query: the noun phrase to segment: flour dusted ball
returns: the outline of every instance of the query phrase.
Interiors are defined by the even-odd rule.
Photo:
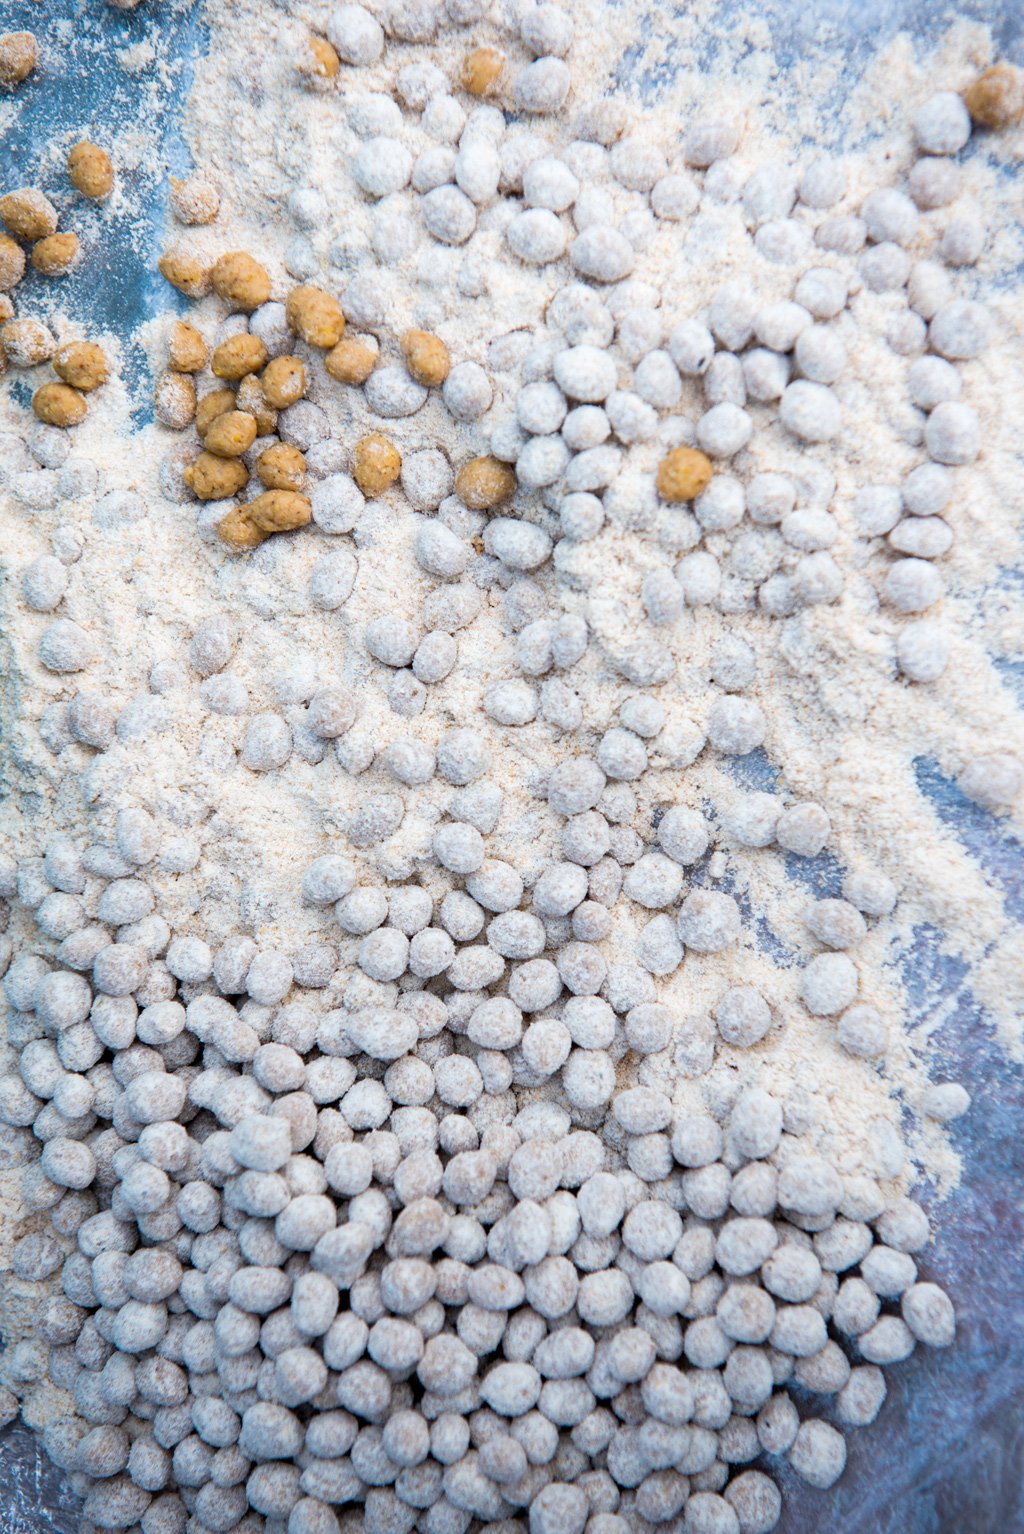
[[[49,359],[56,351],[56,342],[50,331],[40,321],[30,318],[8,319],[0,328],[0,342],[3,346],[7,360],[15,367],[26,368],[33,367]]]
[[[756,673],[756,660],[753,648],[745,641],[736,637],[725,636],[715,642],[711,656],[711,678],[717,685],[730,692],[743,690],[754,681]]]
[[[927,683],[936,681],[946,670],[950,655],[949,636],[943,626],[930,620],[921,620],[905,625],[899,632],[896,645],[896,659],[901,673],[911,681]]]
[[[409,181],[412,169],[412,155],[398,140],[382,137],[375,137],[367,140],[360,146],[352,163],[352,176],[362,190],[375,197],[382,197],[401,191]]]
[[[281,716],[268,712],[254,716],[247,729],[242,750],[242,760],[250,770],[260,772],[272,771],[283,766],[290,756],[292,748],[292,734],[287,724]]]
[[[787,358],[763,348],[757,348],[746,353],[743,360],[744,385],[747,397],[757,403],[767,403],[781,398],[790,377],[790,365]]]
[[[549,56],[538,58],[535,62],[524,67],[515,76],[512,86],[513,97],[520,110],[534,115],[549,115],[557,112],[562,107],[570,87],[570,71],[561,58]],[[546,10],[554,8],[545,6],[540,9]]]
[[[382,27],[369,10],[358,4],[338,6],[329,17],[326,30],[328,38],[342,61],[350,65],[367,66],[376,63],[384,51],[384,35]]]
[[[839,432],[841,425],[841,409],[835,395],[823,384],[801,379],[789,384],[783,394],[778,414],[784,425],[800,440],[808,442],[831,441]]]
[[[924,611],[935,604],[945,592],[942,577],[929,561],[915,558],[897,560],[890,568],[882,586],[882,596],[899,612],[908,615]]]
[[[37,651],[39,660],[47,670],[57,673],[72,673],[87,669],[96,658],[96,646],[91,636],[78,624],[68,619],[58,619],[49,625],[40,638]]]
[[[542,155],[525,168],[523,175],[523,199],[527,208],[542,209],[560,213],[571,207],[579,194],[581,183],[565,162],[553,156]]]
[[[715,1016],[719,1032],[726,1042],[742,1048],[748,1048],[759,1042],[767,1033],[771,1025],[771,1012],[766,1002],[754,988],[741,986],[728,989],[718,1003]]]
[[[573,37],[573,27],[570,15],[559,6],[549,3],[543,3],[524,10],[519,29],[522,40],[536,57],[547,56],[562,58],[568,53]]]
[[[680,909],[677,926],[680,939],[686,947],[702,953],[715,952],[735,941],[739,935],[741,922],[739,909],[733,897],[714,891],[696,890],[686,897]]]
[[[650,190],[650,202],[652,210],[657,218],[672,221],[682,221],[689,217],[699,204],[699,193],[693,180],[688,175],[671,173],[660,177]]]
[[[684,866],[697,862],[703,855],[709,844],[709,831],[702,815],[683,806],[673,806],[663,815],[657,827],[657,838],[662,849],[669,858]]]
[[[711,457],[730,457],[740,452],[749,442],[753,432],[753,423],[748,413],[739,406],[726,402],[711,407],[697,422],[697,439],[701,448]]]
[[[856,966],[844,954],[832,952],[819,955],[806,966],[801,979],[800,994],[809,1011],[817,1015],[829,1016],[844,1011],[856,998],[859,982]]]
[[[883,188],[869,194],[862,205],[860,212],[870,238],[879,243],[890,242],[900,245],[910,244],[918,229],[919,215],[910,198],[904,193],[894,188]]]
[[[964,148],[969,139],[971,131],[970,116],[962,98],[954,92],[944,90],[929,97],[913,116],[914,135],[922,151],[935,155],[954,155]]]
[[[450,412],[458,421],[469,421],[478,419],[489,409],[493,396],[492,385],[485,370],[476,362],[466,361],[455,364],[445,380],[442,389],[444,402]]]
[[[742,131],[741,123],[734,118],[701,117],[694,121],[684,139],[684,156],[687,164],[704,169],[734,153],[740,142]]]
[[[450,245],[462,245],[470,238],[476,227],[476,211],[473,203],[458,187],[443,185],[430,190],[421,198],[421,208],[425,225],[430,233],[442,243]]]
[[[788,1452],[789,1463],[801,1478],[818,1489],[826,1489],[839,1479],[846,1465],[846,1449],[844,1437],[834,1428],[820,1419],[808,1418],[803,1421]]]
[[[806,918],[809,929],[823,944],[834,949],[845,949],[853,946],[864,938],[867,930],[863,917],[854,905],[844,900],[826,899],[816,902]]]
[[[36,611],[50,611],[57,607],[64,596],[68,579],[66,567],[57,559],[49,555],[41,555],[23,570],[21,583],[23,599],[28,607]]]
[[[940,248],[943,259],[951,266],[968,266],[976,263],[984,252],[987,230],[979,209],[975,206],[965,206],[961,211],[955,211],[945,230]],[[951,188],[945,201],[951,201],[956,189]]]
[[[998,811],[1012,804],[1024,783],[1024,769],[1015,757],[1005,752],[994,752],[976,757],[963,768],[956,782],[965,796],[987,810]]]
[[[931,318],[929,329],[929,342],[933,351],[950,361],[965,360],[979,356],[989,344],[992,333],[992,320],[985,306],[973,300],[953,299],[939,307]]]
[[[956,198],[960,188],[960,179],[957,167],[950,160],[937,157],[926,157],[917,161],[908,176],[908,189],[912,198],[919,209],[927,211],[948,205]]]
[[[813,802],[794,806],[782,812],[776,823],[775,833],[777,842],[784,850],[801,856],[812,857],[817,855],[823,848],[831,832],[831,824],[827,813]]]
[[[880,1013],[870,1005],[862,1004],[849,1007],[840,1018],[837,1029],[837,1038],[840,1045],[848,1054],[865,1059],[878,1059],[886,1054],[889,1042],[889,1030]]]
[[[959,401],[948,401],[937,405],[930,415],[925,428],[925,443],[932,459],[941,464],[960,465],[971,463],[978,457],[981,449],[980,423],[976,412],[971,406]]]
[[[818,321],[825,321],[836,317],[843,309],[847,301],[848,289],[847,279],[833,268],[821,267],[811,269],[804,273],[797,285],[794,294],[796,303],[803,307]]]
[[[727,696],[717,700],[711,710],[708,720],[708,738],[713,746],[727,755],[743,756],[748,754],[762,744],[766,733],[766,722],[762,709],[752,700],[731,696]]]
[[[585,227],[570,246],[569,254],[572,265],[580,275],[602,283],[615,283],[628,276],[635,263],[634,249],[619,231],[601,222]]]
[[[531,208],[513,218],[507,228],[506,237],[511,248],[525,263],[533,265],[544,265],[557,260],[564,254],[567,241],[566,231],[555,214],[543,208]]]
[[[605,351],[593,346],[579,345],[558,353],[554,365],[555,380],[563,392],[570,398],[589,403],[597,403],[606,399],[616,386],[617,381],[615,365],[611,356]]]

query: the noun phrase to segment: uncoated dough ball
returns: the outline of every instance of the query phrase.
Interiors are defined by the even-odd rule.
[[[11,88],[23,82],[36,67],[38,60],[38,45],[34,34],[29,31],[9,32],[0,38],[0,86]]]

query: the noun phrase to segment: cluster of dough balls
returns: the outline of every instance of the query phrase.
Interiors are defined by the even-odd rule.
[[[872,1423],[886,1396],[883,1368],[955,1337],[951,1302],[918,1268],[929,1222],[913,1201],[885,1197],[871,1177],[841,1177],[788,1131],[784,1108],[762,1089],[736,1086],[702,1112],[679,1112],[657,1086],[617,1087],[601,1112],[584,1112],[527,1084],[547,1077],[559,1027],[569,1027],[583,1057],[604,1031],[622,1037],[621,1061],[645,1053],[671,1020],[620,976],[608,996],[573,996],[556,1025],[536,977],[506,997],[455,987],[408,989],[391,1004],[327,1006],[315,962],[234,935],[213,950],[192,934],[172,932],[154,908],[148,872],[170,854],[151,818],[137,811],[119,817],[114,847],[82,850],[61,837],[38,860],[2,869],[0,888],[47,932],[69,930],[57,965],[26,950],[4,960],[13,1067],[0,1081],[0,1116],[29,1152],[21,1189],[33,1225],[13,1245],[14,1282],[46,1285],[33,1335],[7,1348],[2,1414],[47,1379],[69,1404],[43,1431],[44,1446],[83,1498],[87,1528],[232,1529],[467,1531],[475,1520],[543,1534],[623,1534],[647,1526],[769,1532],[781,1516],[781,1494],[765,1468],[784,1460],[813,1487],[830,1487],[846,1464],[845,1432]],[[339,898],[361,931],[353,874],[326,857],[306,874],[310,899]],[[395,940],[409,920],[395,891]]]

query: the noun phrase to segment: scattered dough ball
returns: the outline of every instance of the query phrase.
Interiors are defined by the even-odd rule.
[[[807,380],[800,379],[786,386],[779,409],[779,418],[788,429],[803,442],[819,442],[831,440],[839,433],[841,425],[841,411],[838,399],[827,386]]]
[[[256,439],[257,425],[253,415],[236,410],[228,410],[217,417],[211,424],[204,437],[204,446],[208,453],[228,458],[240,458]]]
[[[67,275],[75,265],[80,255],[80,245],[77,235],[70,231],[61,231],[45,237],[36,242],[32,251],[32,265],[45,276],[60,276]]]
[[[455,482],[455,493],[470,510],[486,510],[508,501],[516,490],[516,477],[510,466],[491,456],[481,456],[472,459],[459,470]]]
[[[358,4],[346,4],[338,7],[331,14],[327,26],[328,35],[341,60],[349,65],[366,66],[374,64],[381,58],[384,50],[384,30],[368,9]],[[419,6],[402,6],[391,7],[395,23],[399,20],[402,12],[409,11],[410,22],[419,12]],[[433,12],[434,7],[423,6],[423,13]]]
[[[353,457],[353,477],[364,495],[374,497],[381,494],[395,482],[401,472],[402,462],[400,454],[392,441],[382,434],[374,433],[361,438],[356,445]]]
[[[24,251],[17,241],[5,234],[0,234],[0,292],[11,290],[20,282],[25,272],[26,262]]]
[[[888,1027],[876,1008],[866,1004],[850,1006],[839,1020],[837,1031],[838,1042],[847,1053],[856,1057],[871,1060],[884,1056],[888,1047]]]
[[[218,500],[228,498],[242,489],[248,480],[248,470],[239,459],[221,457],[204,450],[185,470],[183,476],[186,484],[200,500]]]
[[[37,389],[32,396],[32,408],[37,417],[46,424],[61,427],[68,427],[79,424],[88,412],[84,394],[64,383],[48,383]]]
[[[157,261],[158,269],[168,282],[188,297],[194,299],[205,297],[211,290],[211,273],[207,264],[195,250],[179,243],[166,250]]]
[[[569,68],[561,58],[543,57],[519,70],[513,82],[513,94],[516,104],[522,112],[540,115],[546,115],[558,112],[565,100],[570,87],[571,79]]]
[[[260,380],[265,400],[276,409],[286,409],[305,396],[306,388],[306,375],[303,361],[297,356],[283,355],[273,358],[264,369]]]
[[[1004,61],[1000,61],[983,72],[963,93],[965,103],[973,121],[983,127],[996,130],[1010,127],[1021,121],[1024,116],[1024,70]]]
[[[75,144],[68,153],[67,162],[68,174],[73,186],[83,195],[96,200],[107,198],[113,187],[114,176],[112,164],[106,152],[96,144],[86,140]]]
[[[54,355],[52,364],[55,371],[64,382],[85,393],[91,392],[106,382],[108,375],[108,365],[106,355],[96,342],[74,341],[63,344]]]
[[[306,480],[306,459],[298,448],[286,443],[277,443],[260,454],[256,461],[256,472],[266,489],[301,490]]]
[[[450,369],[450,357],[446,346],[438,336],[422,330],[412,329],[403,332],[400,344],[409,374],[418,383],[425,387],[441,386],[447,377]]]
[[[306,496],[290,490],[267,490],[249,503],[245,509],[250,520],[257,529],[265,533],[292,530],[307,525],[311,518],[311,504]]]
[[[842,1473],[846,1463],[846,1443],[841,1433],[821,1419],[807,1418],[800,1425],[788,1455],[791,1466],[802,1479],[818,1489],[826,1489],[834,1484]]]
[[[325,356],[324,365],[329,375],[340,382],[355,386],[363,384],[373,371],[377,361],[377,352],[366,344],[353,338],[344,338]]]
[[[970,138],[971,126],[968,112],[961,97],[951,90],[934,93],[918,110],[913,119],[914,133],[921,150],[927,155],[954,155],[964,148]]]
[[[1001,810],[1011,805],[1018,795],[1024,782],[1024,769],[1016,758],[1005,752],[994,752],[976,758],[965,767],[957,779],[958,785],[966,797],[988,810]]]
[[[217,533],[222,542],[235,550],[246,550],[258,547],[265,541],[269,534],[256,527],[249,516],[247,507],[237,506],[230,511],[217,524]]]
[[[198,331],[186,322],[177,319],[172,325],[167,340],[167,358],[169,367],[177,372],[193,374],[201,372],[207,365],[209,358],[209,352],[205,341]]]
[[[896,659],[901,673],[911,681],[923,683],[935,682],[944,672],[949,662],[950,652],[949,637],[944,625],[926,619],[908,624],[901,629],[897,637],[896,648]]]
[[[22,83],[36,67],[38,62],[38,46],[34,34],[29,31],[7,33],[0,37],[0,86],[10,89]]]
[[[194,379],[188,374],[169,371],[158,379],[154,389],[154,415],[159,422],[175,430],[183,430],[194,420],[196,407],[196,393]]]
[[[260,370],[267,361],[267,348],[259,337],[248,332],[242,332],[228,338],[214,349],[211,359],[211,369],[218,378],[233,382]]]
[[[296,59],[296,70],[310,86],[324,88],[335,80],[340,70],[340,60],[337,52],[328,39],[317,34],[311,34],[305,39]]]
[[[248,374],[239,382],[235,400],[236,408],[254,417],[257,428],[257,436],[270,436],[276,431],[278,423],[278,411],[267,403],[259,377],[254,374]]]
[[[856,997],[858,985],[857,971],[851,960],[841,953],[827,952],[812,959],[804,969],[800,987],[800,995],[808,1010],[816,1016],[829,1016],[844,1011]]]
[[[465,90],[475,97],[480,97],[489,93],[496,84],[504,67],[505,57],[499,50],[489,47],[479,47],[468,53],[462,61],[460,68],[460,82]]]
[[[925,1115],[934,1120],[945,1123],[956,1119],[966,1113],[971,1103],[971,1096],[960,1083],[952,1082],[931,1084],[923,1093],[921,1105]]]
[[[204,437],[216,419],[225,412],[234,409],[237,396],[229,389],[218,389],[205,394],[198,400],[196,414],[196,428],[200,439]]]
[[[827,813],[818,805],[812,802],[805,802],[790,807],[779,816],[776,826],[776,840],[783,849],[799,856],[814,857],[823,849],[831,831],[831,824]]]
[[[173,211],[180,222],[188,226],[207,225],[217,217],[220,205],[220,194],[213,182],[201,173],[182,180],[171,178],[170,200]]]
[[[713,467],[708,457],[700,451],[685,447],[679,447],[668,453],[658,466],[657,477],[658,492],[664,500],[671,502],[691,501],[704,491],[710,483],[713,475]]]
[[[214,264],[209,273],[210,281],[215,292],[228,303],[241,310],[252,311],[269,301],[271,286],[269,275],[264,267],[246,252],[230,252],[220,257]]]
[[[30,318],[8,320],[0,329],[0,346],[10,362],[17,367],[33,367],[49,359],[54,352],[55,341],[48,329],[40,321]]]
[[[337,300],[319,288],[312,286],[300,286],[290,291],[285,306],[288,326],[309,344],[328,351],[341,340],[345,327],[345,317]]]
[[[58,215],[55,208],[42,192],[34,188],[23,188],[0,197],[0,219],[11,234],[30,243],[40,240],[54,233],[58,225]]]

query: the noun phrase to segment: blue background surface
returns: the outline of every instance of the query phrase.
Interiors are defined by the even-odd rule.
[[[828,1493],[816,1492],[773,1463],[786,1493],[781,1534],[1024,1534],[1024,1073],[1006,1064],[970,991],[967,966],[942,951],[938,932],[923,927],[898,960],[910,995],[913,1027],[942,995],[956,998],[949,1020],[934,1039],[937,1077],[965,1081],[974,1095],[972,1110],[952,1131],[964,1161],[964,1181],[942,1207],[939,1235],[924,1257],[927,1274],[945,1285],[958,1308],[958,1344],[946,1353],[919,1349],[908,1362],[888,1371],[889,1397],[874,1427],[848,1435],[849,1465],[843,1480]],[[62,210],[72,208],[87,259],[59,288],[62,307],[91,328],[129,337],[141,321],[179,301],[154,270],[164,228],[167,172],[184,174],[190,162],[177,125],[204,34],[198,8],[188,0],[148,5],[127,14],[92,0],[48,7],[6,0],[0,6],[0,30],[31,28],[44,46],[45,68],[19,93],[16,125],[0,141],[4,188],[31,181],[44,183]],[[905,29],[923,46],[957,17],[989,22],[999,53],[1024,64],[1024,5],[1015,0],[1003,8],[982,0],[941,7],[926,0],[766,0],[761,9],[781,63],[841,44],[849,50],[851,87],[871,54]],[[137,84],[110,55],[158,31],[171,66],[161,83],[157,117],[144,125],[161,143],[161,172],[131,172],[133,206],[149,209],[149,226],[140,232],[136,215],[84,205],[56,172],[69,143],[82,136],[106,142],[139,117]],[[0,1534],[77,1534],[78,1504],[29,1431],[18,1423],[0,1434]],[[1024,920],[1021,847],[997,819],[968,802],[930,760],[915,764],[920,790],[1002,892],[1012,914]],[[816,860],[792,859],[790,871],[818,895],[836,893],[842,870],[827,854]],[[144,357],[126,343],[125,366],[140,422],[148,413]],[[640,55],[625,55],[618,74],[624,88],[656,96],[659,74],[643,77]],[[767,761],[753,756],[736,765],[746,787],[772,790],[776,774]],[[54,291],[32,273],[19,291],[27,310],[42,312]],[[719,49],[713,28],[705,41],[708,63]],[[1007,678],[1019,682],[1018,669],[1006,662]]]

